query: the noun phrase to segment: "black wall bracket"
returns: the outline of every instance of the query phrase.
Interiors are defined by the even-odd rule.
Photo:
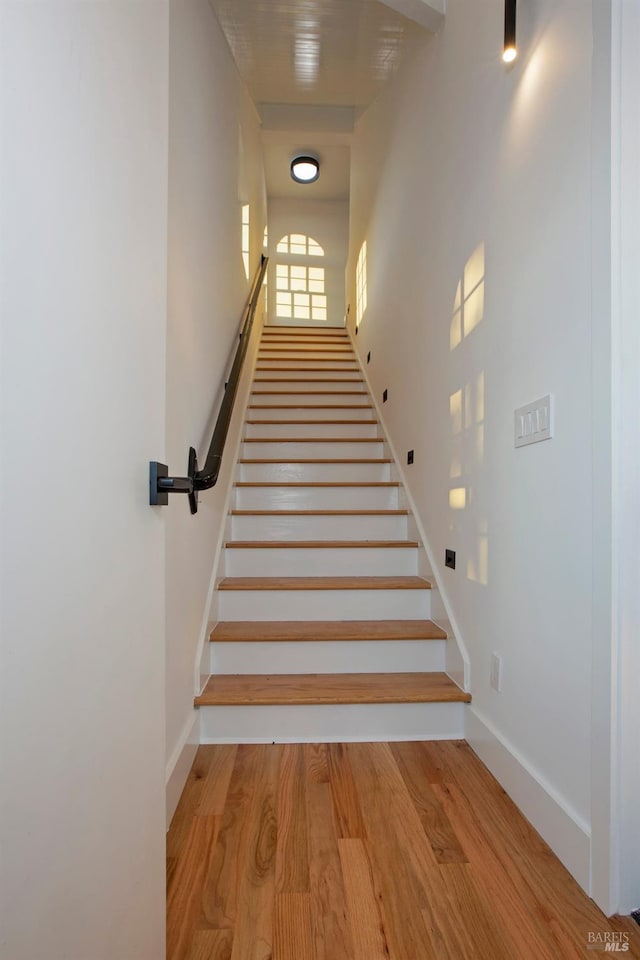
[[[196,486],[196,475],[198,471],[197,455],[194,448],[190,447],[189,452],[187,477],[169,477],[167,465],[154,461],[150,462],[150,505],[164,506],[168,504],[168,494],[173,493],[182,493],[187,494],[189,502],[191,514],[196,514],[198,507],[198,490]]]

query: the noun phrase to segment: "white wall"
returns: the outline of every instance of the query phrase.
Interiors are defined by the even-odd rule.
[[[503,3],[493,0],[480,4],[449,0],[445,28],[358,123],[353,145],[349,296],[354,305],[354,262],[363,239],[368,243],[368,308],[356,342],[362,355],[373,352],[368,371],[378,397],[388,387],[384,418],[397,450],[415,449],[415,464],[405,472],[438,564],[436,573],[470,655],[475,745],[520,797],[518,801],[585,887],[589,885],[591,793],[591,705],[592,596],[602,588],[594,573],[593,517],[608,506],[606,491],[593,487],[592,474],[604,438],[592,429],[592,387],[595,378],[606,384],[609,357],[592,350],[592,338],[610,322],[606,312],[592,314],[592,190],[608,190],[591,179],[592,125],[600,121],[592,110],[592,7],[583,0],[535,0],[519,6],[520,57],[510,69],[500,62]],[[513,409],[550,392],[556,397],[555,439],[516,451],[513,441]],[[466,305],[467,331],[462,337],[455,322],[457,288],[462,276],[475,292]],[[495,650],[504,658],[504,690],[498,694],[489,685],[490,655]],[[457,571],[444,570],[444,547],[457,550]]]
[[[168,4],[159,0],[90,3],[4,2],[0,15],[0,112],[3,142],[0,175],[2,329],[0,455],[2,465],[0,735],[0,955],[11,960],[125,960],[155,960],[164,955],[164,534],[162,517],[148,506],[148,461],[163,455],[166,298]]]
[[[304,234],[313,238],[323,247],[325,254],[322,262],[319,257],[308,261],[312,265],[325,267],[328,319],[328,325],[343,326],[345,313],[344,274],[347,258],[349,234],[349,202],[337,200],[309,201],[269,197],[268,214],[269,240],[269,295],[268,306],[270,323],[276,323],[275,302],[276,276],[275,271],[277,262],[295,262],[295,258],[276,254],[276,245],[282,237],[292,233]]]
[[[249,290],[241,255],[241,205],[251,203],[251,276],[257,268],[262,248],[266,209],[258,118],[237,73],[225,40],[207,0],[174,0],[170,6],[169,260],[166,405],[167,423],[166,454],[171,473],[184,474],[189,446],[195,446],[202,467],[223,393],[225,375],[237,345],[237,334]],[[167,777],[169,781],[186,742],[198,742],[193,730],[198,715],[192,706],[199,664],[198,652],[208,618],[208,595],[217,544],[223,529],[225,500],[230,480],[234,437],[230,434],[218,484],[201,497],[199,512],[191,517],[186,499],[175,497],[163,512],[167,538],[166,569],[166,696],[167,700],[166,743]],[[193,747],[180,762],[178,779],[171,782],[168,816],[179,795]]]

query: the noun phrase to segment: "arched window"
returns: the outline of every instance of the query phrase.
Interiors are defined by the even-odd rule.
[[[279,242],[277,246],[277,253],[281,253],[306,256],[324,256],[324,251],[320,244],[312,238],[301,234],[291,234],[283,237]]]
[[[281,255],[285,255],[289,262],[276,262],[276,319],[323,323],[327,321],[327,298],[325,290],[325,267],[303,262],[307,258],[324,256],[324,251],[320,244],[312,238],[301,234],[291,234],[283,237],[277,245],[276,252]]]

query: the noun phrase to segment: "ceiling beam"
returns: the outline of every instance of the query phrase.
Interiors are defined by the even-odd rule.
[[[438,32],[444,23],[445,9],[445,0],[381,0],[385,5],[434,33]]]

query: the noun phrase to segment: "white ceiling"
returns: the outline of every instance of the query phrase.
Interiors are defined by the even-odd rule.
[[[267,196],[321,200],[343,200],[349,196],[349,138],[355,117],[369,105],[407,59],[423,47],[442,20],[443,0],[320,0],[209,0],[225,34],[240,73],[262,117]],[[320,179],[313,184],[297,185],[289,176],[289,163],[296,153],[310,153],[320,160]]]
[[[424,27],[377,0],[210,0],[228,41],[240,72],[256,104],[315,104],[364,108],[372,102],[382,86],[397,70],[401,63],[423,45],[429,33]],[[425,0],[390,0],[394,5],[412,13],[416,7],[433,17],[433,4]]]

